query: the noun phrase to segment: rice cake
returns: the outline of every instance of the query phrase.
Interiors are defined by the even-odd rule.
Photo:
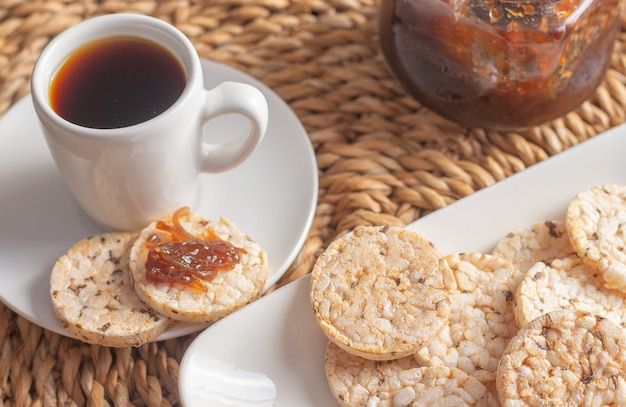
[[[138,346],[157,337],[170,326],[171,321],[141,301],[134,291],[131,281],[129,267],[129,251],[137,236],[135,233],[121,232],[119,233],[106,233],[79,241],[57,260],[52,270],[50,278],[50,290],[53,309],[58,320],[68,331],[84,342],[114,347]]]
[[[598,270],[603,277],[606,287],[626,291],[626,230],[624,230],[626,223],[626,186],[609,184],[594,187],[578,194],[569,204],[566,214],[566,224],[571,243],[578,254],[590,267]]]
[[[470,406],[493,407],[498,405],[496,400],[480,382],[458,369],[442,366],[419,367],[413,358],[408,357],[387,361],[376,361],[362,358],[346,352],[330,341],[326,349],[325,370],[331,392],[340,405],[346,407],[370,407],[435,406],[452,407]]]
[[[399,227],[381,226],[367,226],[358,228],[331,243],[318,258],[312,270],[310,298],[316,319],[326,336],[344,350],[365,358],[379,360],[400,358],[414,353],[429,342],[446,324],[450,313],[450,296],[447,284],[454,284],[450,271],[442,255],[431,242],[414,232]]]
[[[626,298],[621,291],[610,289],[606,287],[602,278],[595,269],[590,268],[575,254],[563,259],[556,259],[548,264],[541,262],[537,263],[529,270],[516,291],[514,311],[517,325],[521,327],[543,314],[560,309],[573,309],[582,310],[608,318],[622,327],[626,329]]]
[[[497,387],[499,399],[503,407],[532,406],[622,406],[626,405],[626,334],[620,327],[608,319],[578,310],[561,310],[544,314],[525,325],[510,341],[499,364],[497,375]]]
[[[509,262],[496,256],[472,252],[449,255],[445,258],[456,280],[457,288],[453,293],[450,318],[446,327],[426,346],[415,354],[416,360],[422,365],[432,365],[458,368],[478,380],[490,389],[494,386],[499,360],[510,338],[518,331],[513,311],[513,295],[523,275],[518,269]]]
[[[334,342],[328,341],[325,357],[325,371],[330,391],[341,406],[365,406],[376,398],[379,402],[381,398],[388,400],[393,397],[392,392],[400,390],[401,386],[397,378],[400,373],[409,369],[419,367],[416,361],[410,356],[388,361],[370,360],[351,354],[340,348]]]
[[[555,221],[542,221],[529,226],[523,227],[509,233],[497,243],[491,254],[502,258],[510,262],[524,273],[538,261],[549,262],[554,259],[563,258],[575,253],[575,251],[570,242],[565,222],[561,220]]]
[[[218,220],[208,220],[184,207],[169,218],[160,221],[170,224],[174,223],[174,216],[186,233],[195,236],[203,236],[210,233],[242,250],[239,260],[231,269],[217,272],[210,281],[200,280],[201,289],[193,289],[183,284],[160,282],[155,283],[148,280],[145,266],[149,251],[149,242],[156,239],[166,242],[172,238],[169,232],[158,227],[158,221],[152,223],[142,230],[131,250],[130,267],[135,289],[139,297],[159,312],[175,320],[199,323],[211,323],[244,306],[261,295],[268,275],[268,263],[266,254],[259,245],[223,217]]]

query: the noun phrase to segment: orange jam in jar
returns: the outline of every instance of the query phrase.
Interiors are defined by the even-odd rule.
[[[563,115],[577,107],[594,92],[606,73],[619,25],[620,0],[380,0],[380,38],[382,50],[391,71],[408,93],[424,105],[442,116],[466,126],[499,129],[515,129],[541,124]]]

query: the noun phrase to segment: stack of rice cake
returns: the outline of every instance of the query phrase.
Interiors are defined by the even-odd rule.
[[[580,193],[568,206],[565,219],[541,222],[507,234],[490,254],[466,253],[443,255],[421,235],[400,228],[371,226],[359,228],[333,242],[319,258],[312,272],[311,303],[320,327],[329,339],[325,362],[329,389],[341,406],[481,406],[626,405],[626,259],[626,186],[602,185]]]

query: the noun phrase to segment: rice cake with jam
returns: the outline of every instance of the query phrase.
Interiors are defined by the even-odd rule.
[[[142,230],[131,251],[130,267],[135,289],[140,298],[161,313],[173,319],[197,323],[212,323],[256,299],[262,294],[268,273],[268,263],[266,254],[259,245],[223,217],[218,220],[209,220],[186,208],[181,208],[169,218],[154,222]],[[146,263],[155,246],[161,247],[161,252],[171,252],[168,258],[176,263],[161,265],[166,269],[174,264],[178,269],[172,273],[174,281],[155,281],[149,279]],[[228,258],[232,260],[229,266],[218,270],[209,277],[193,277],[203,273],[210,273],[213,264],[222,263]],[[236,262],[232,256],[232,250],[221,258],[222,251],[230,248],[237,251]],[[182,245],[188,245],[182,253]],[[174,246],[166,246],[170,242]],[[163,273],[168,270],[158,270]]]

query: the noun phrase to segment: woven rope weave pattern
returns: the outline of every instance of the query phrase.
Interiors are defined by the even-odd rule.
[[[593,97],[573,112],[549,124],[517,132],[497,132],[463,128],[439,118],[407,96],[387,72],[377,41],[377,0],[294,0],[124,1],[0,0],[0,116],[29,92],[30,71],[43,47],[58,33],[86,18],[106,13],[129,12],[152,15],[178,26],[192,41],[201,57],[218,61],[251,74],[275,90],[297,114],[310,135],[316,153],[320,178],[319,201],[313,225],[299,256],[279,284],[285,284],[309,272],[317,254],[334,238],[360,224],[403,225],[505,178],[624,121],[626,114],[626,31],[621,32],[607,77]],[[182,355],[194,335],[134,349],[111,349],[92,346],[45,331],[21,318],[0,303],[0,406],[90,405],[95,406],[123,405],[154,406],[178,405],[177,387],[178,369]]]

